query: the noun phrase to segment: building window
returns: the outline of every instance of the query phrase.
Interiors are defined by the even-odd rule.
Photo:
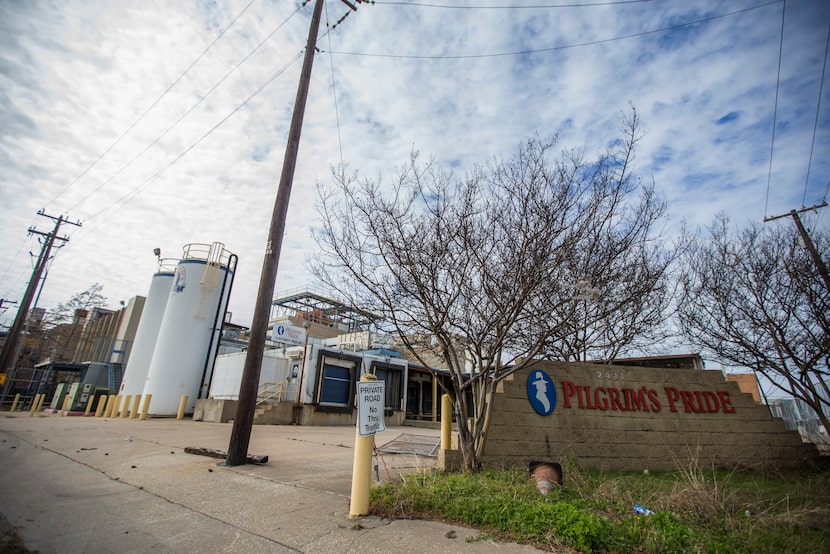
[[[321,351],[318,359],[317,388],[316,401],[321,408],[331,408],[339,411],[352,409],[354,405],[355,383],[360,365],[360,358],[340,353],[327,351]]]
[[[351,375],[349,368],[326,364],[323,368],[323,372],[320,396],[320,403],[341,406],[346,406],[350,404],[349,400],[352,382]]]
[[[376,375],[378,379],[385,382],[385,402],[384,407],[388,410],[399,411],[401,408],[402,395],[403,373],[404,368],[403,366],[373,361],[369,370]]]

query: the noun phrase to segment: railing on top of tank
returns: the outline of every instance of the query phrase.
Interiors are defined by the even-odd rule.
[[[209,262],[218,263],[223,266],[228,266],[232,253],[224,248],[224,244],[216,242],[211,244],[201,243],[194,243],[188,244],[183,247],[183,251],[182,260],[194,259],[197,260],[205,260]]]
[[[158,258],[158,268],[157,273],[174,273],[179,260],[174,258]]]

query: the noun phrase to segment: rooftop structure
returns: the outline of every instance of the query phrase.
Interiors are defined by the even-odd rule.
[[[305,322],[335,329],[341,333],[350,333],[368,330],[380,317],[355,307],[350,306],[324,292],[305,287],[284,292],[277,295],[272,302],[271,320],[290,319],[295,325],[302,326]]]

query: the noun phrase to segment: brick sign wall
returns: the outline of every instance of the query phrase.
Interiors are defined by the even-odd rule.
[[[690,456],[695,456],[703,468],[761,467],[765,468],[808,465],[819,461],[819,453],[814,445],[802,442],[798,432],[787,431],[782,420],[772,418],[767,407],[755,404],[751,395],[742,393],[734,382],[726,381],[720,371],[668,369],[541,362],[531,368],[515,373],[495,395],[492,420],[483,458],[484,464],[491,467],[514,466],[526,467],[532,461],[560,461],[573,456],[581,466],[634,470],[687,468]]]

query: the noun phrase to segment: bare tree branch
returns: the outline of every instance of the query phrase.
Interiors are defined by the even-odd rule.
[[[415,151],[391,184],[334,171],[334,186],[321,190],[318,208],[323,224],[315,235],[322,254],[308,263],[317,277],[355,305],[382,316],[388,329],[429,369],[449,369],[461,452],[467,469],[480,469],[496,384],[541,356],[552,356],[590,343],[598,352],[617,352],[663,321],[669,288],[664,279],[675,252],[666,253],[653,233],[655,222],[662,218],[666,208],[651,187],[641,187],[631,172],[639,132],[634,111],[613,150],[591,161],[568,151],[552,162],[555,140],[527,139],[513,156],[476,167],[459,180],[430,160],[422,163]],[[590,316],[590,335],[575,338],[574,317],[584,314],[573,296],[572,284],[586,272],[615,295]],[[626,291],[633,291],[644,298],[632,300]]]
[[[748,367],[765,376],[775,387],[802,400],[816,412],[825,429],[829,429],[830,395],[827,384],[830,367],[830,295],[813,261],[802,245],[795,229],[785,225],[750,226],[735,232],[731,231],[728,219],[721,214],[708,230],[708,237],[698,241],[686,256],[682,275],[679,320],[685,335],[698,346],[733,364]],[[826,233],[816,233],[814,240],[820,252],[827,252],[830,239]]]

